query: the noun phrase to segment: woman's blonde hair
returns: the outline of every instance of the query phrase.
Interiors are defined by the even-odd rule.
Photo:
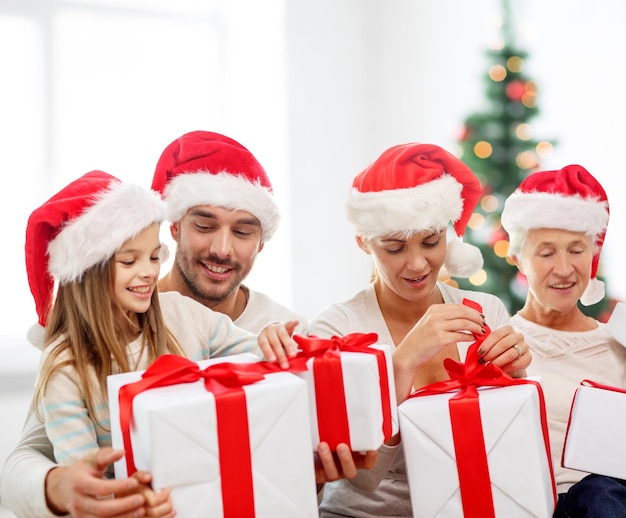
[[[64,366],[71,366],[77,375],[77,383],[83,390],[89,413],[94,416],[94,391],[99,390],[107,394],[107,375],[133,370],[127,352],[128,344],[136,338],[142,339],[142,354],[146,354],[150,363],[160,355],[166,353],[183,355],[183,350],[165,324],[161,311],[156,286],[151,298],[151,303],[146,313],[133,313],[127,317],[127,327],[123,329],[116,317],[121,311],[113,296],[113,289],[115,277],[115,260],[112,256],[107,262],[93,267],[85,272],[81,280],[59,285],[55,300],[48,317],[45,336],[45,347],[53,347],[43,363],[35,391],[35,401],[42,397],[53,374]],[[93,374],[98,384],[93,386]]]

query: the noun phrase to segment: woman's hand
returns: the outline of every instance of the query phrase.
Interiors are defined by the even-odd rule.
[[[486,333],[486,323],[482,314],[476,310],[462,304],[432,304],[396,348],[393,355],[393,361],[398,403],[404,401],[411,391],[415,376],[421,366],[425,364],[448,346],[461,342],[467,342],[473,340],[472,332],[478,336]]]
[[[524,377],[526,374],[526,369],[532,360],[532,356],[528,346],[522,334],[514,330],[510,324],[491,331],[482,343],[478,352],[481,360],[487,363],[492,363],[500,368],[506,373],[513,377]]]
[[[316,482],[318,486],[318,492],[324,483],[344,478],[355,478],[358,469],[372,469],[376,464],[378,451],[368,451],[364,453],[352,452],[347,444],[338,444],[335,454],[332,452],[326,442],[321,442],[318,446],[315,456],[315,468]]]
[[[299,321],[289,321],[285,323],[272,323],[265,326],[259,334],[258,339],[259,346],[266,360],[271,362],[277,361],[284,370],[289,367],[288,358],[292,357],[296,355],[296,346],[291,337]]]

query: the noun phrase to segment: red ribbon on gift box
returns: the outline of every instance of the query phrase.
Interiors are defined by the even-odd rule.
[[[383,433],[385,441],[392,436],[391,398],[389,391],[389,374],[384,350],[368,347],[378,341],[377,333],[351,333],[340,337],[322,338],[315,336],[306,336],[294,335],[293,338],[300,347],[301,351],[296,358],[307,360],[313,357],[313,363],[319,439],[327,442],[333,451],[340,442],[350,445],[350,434],[345,397],[340,396],[345,394],[340,354],[342,351],[372,354],[376,356],[378,367],[383,419]]]
[[[596,382],[588,379],[583,379],[580,384],[582,386],[586,386],[617,392],[626,394],[626,389],[614,386],[607,385]]]
[[[242,387],[264,379],[264,373],[279,370],[263,362],[246,364],[232,363],[218,363],[201,370],[197,363],[176,355],[161,355],[143,374],[141,380],[122,386],[119,391],[120,420],[128,474],[130,477],[136,470],[132,447],[130,431],[133,426],[132,404],[135,396],[149,389],[199,381],[203,378],[205,389],[215,396],[220,469],[224,517],[253,518],[255,514],[248,421],[245,393]]]
[[[541,386],[537,381],[512,378],[495,365],[478,363],[480,358],[478,351],[481,344],[490,332],[489,326],[485,326],[485,333],[481,335],[474,335],[475,342],[469,346],[464,364],[447,357],[444,361],[444,367],[450,376],[450,380],[434,383],[421,388],[412,393],[409,398],[445,393],[455,390],[460,391],[449,399],[449,408],[463,511],[466,518],[495,518],[490,477],[480,412],[478,387],[502,387],[527,384],[535,385],[539,394],[540,414],[542,430],[550,472],[553,473],[549,442],[544,396]],[[482,307],[473,301],[464,298],[463,304],[482,313]],[[555,506],[557,495],[554,479],[552,475],[552,489]]]

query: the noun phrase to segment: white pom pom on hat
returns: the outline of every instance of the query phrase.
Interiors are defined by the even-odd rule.
[[[507,199],[501,217],[502,226],[510,235],[521,234],[531,229],[544,228],[561,229],[574,232],[582,232],[592,236],[595,240],[596,250],[592,262],[590,281],[580,300],[583,305],[591,305],[601,301],[605,294],[604,283],[596,278],[601,250],[603,245],[610,214],[607,194],[599,182],[582,166],[574,164],[558,170],[536,172],[528,176]]]
[[[430,229],[443,229],[451,222],[458,238],[448,243],[444,266],[450,275],[458,277],[468,277],[478,272],[483,264],[482,254],[477,247],[461,241],[470,217],[482,194],[482,188],[478,179],[466,164],[442,148],[432,144],[409,143],[390,147],[355,178],[346,203],[347,218],[355,227],[357,233],[366,239],[398,232],[414,232]]]

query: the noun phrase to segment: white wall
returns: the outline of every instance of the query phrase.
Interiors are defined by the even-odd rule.
[[[326,304],[346,299],[366,285],[371,271],[369,258],[355,246],[352,227],[344,219],[343,204],[353,177],[390,145],[414,141],[437,143],[452,150],[465,113],[480,103],[482,66],[485,46],[494,34],[492,1],[454,2],[433,2],[401,0],[390,3],[377,0],[328,0],[313,2],[288,2],[288,21],[290,101],[289,115],[292,243],[302,243],[291,250],[293,275],[293,307],[311,317]]]

